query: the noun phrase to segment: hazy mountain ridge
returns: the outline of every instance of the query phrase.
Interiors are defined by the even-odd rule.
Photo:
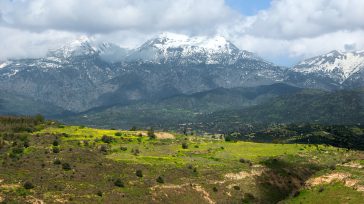
[[[140,101],[157,101],[174,96],[203,92],[220,88],[253,87],[278,83],[286,83],[299,87],[329,90],[344,89],[351,89],[364,86],[364,67],[364,52],[342,52],[334,51],[324,55],[305,60],[290,69],[284,69],[264,60],[253,53],[238,48],[225,38],[218,36],[212,38],[202,37],[191,37],[169,33],[165,33],[148,41],[136,49],[125,49],[115,44],[106,42],[96,42],[86,37],[82,37],[57,49],[49,51],[45,58],[12,60],[0,63],[0,86],[2,91],[11,92],[33,100],[55,105],[65,110],[77,113],[100,107],[106,107],[116,105],[126,105]]]
[[[187,38],[181,41],[174,36],[167,35],[158,37],[133,50],[125,50],[113,44],[107,43],[95,44],[85,37],[54,50],[50,51],[46,58],[32,59],[10,60],[1,66],[0,73],[0,87],[4,90],[9,91],[39,100],[54,104],[67,110],[77,112],[100,106],[121,103],[127,103],[138,100],[166,97],[183,93],[188,94],[223,87],[227,88],[245,86],[253,86],[273,83],[282,80],[282,71],[279,67],[265,61],[246,51],[241,51],[231,43],[220,37],[212,39],[201,38],[191,39]]]

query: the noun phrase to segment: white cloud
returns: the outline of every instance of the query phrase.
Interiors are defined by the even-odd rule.
[[[31,32],[17,29],[0,27],[0,38],[2,39],[0,43],[0,60],[4,60],[10,58],[19,58],[38,57],[42,56],[46,53],[48,49],[53,49],[61,46],[65,42],[69,41],[73,39],[81,33],[73,33],[65,32],[50,30],[44,32],[38,33]]]
[[[307,0],[303,1],[291,0],[273,0],[269,9],[262,10],[253,16],[244,16],[228,7],[223,0],[80,0],[0,0],[0,36],[2,40],[0,44],[0,60],[9,57],[43,56],[48,48],[58,46],[64,42],[83,34],[92,35],[95,39],[114,42],[126,47],[135,47],[156,34],[165,31],[182,33],[190,35],[211,35],[220,34],[231,40],[241,48],[258,53],[264,57],[280,64],[290,64],[304,58],[324,53],[336,49],[364,49],[364,0]]]
[[[157,1],[151,0],[54,0],[50,1],[46,0],[20,0],[8,1],[4,0],[0,2],[0,6],[3,19],[3,25],[24,29],[40,31],[51,29],[83,32],[92,34],[97,33],[105,33],[122,30],[135,30],[141,32],[150,31],[155,31],[163,29],[174,30],[185,30],[198,29],[200,31],[211,28],[211,25],[217,24],[230,18],[233,11],[225,5],[223,0],[159,0]]]

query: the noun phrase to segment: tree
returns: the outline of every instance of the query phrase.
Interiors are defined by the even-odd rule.
[[[148,137],[151,139],[155,139],[156,137],[155,132],[154,134],[154,129],[152,128],[150,128],[147,133]]]

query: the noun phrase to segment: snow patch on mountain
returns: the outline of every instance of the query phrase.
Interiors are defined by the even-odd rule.
[[[319,56],[305,60],[301,62],[297,65],[292,68],[292,71],[304,73],[317,73],[326,75],[331,78],[338,79],[341,84],[352,75],[361,70],[364,69],[364,51],[348,52],[336,51],[332,51],[332,52]]]
[[[58,49],[49,51],[47,56],[50,57],[62,58],[66,59],[71,57],[87,55],[92,55],[97,53],[97,48],[91,45],[91,43],[89,43],[93,40],[86,36],[82,36],[77,39],[68,43],[62,47]]]
[[[12,63],[9,61],[5,61],[7,62],[0,62],[0,69],[4,68]]]
[[[239,59],[246,59],[263,60],[250,52],[241,50],[229,41],[221,36],[210,37],[204,36],[189,37],[189,36],[171,33],[162,33],[162,34],[148,41],[131,53],[128,58],[129,61],[149,61],[155,63],[161,63],[170,62],[182,64],[199,64],[203,63],[208,64],[233,64]]]

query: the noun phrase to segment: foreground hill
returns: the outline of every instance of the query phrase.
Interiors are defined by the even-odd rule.
[[[325,145],[279,144],[240,142],[229,142],[213,137],[202,137],[156,132],[114,130],[94,129],[81,126],[63,126],[54,122],[44,121],[41,117],[27,118],[1,117],[0,149],[0,202],[10,203],[14,202],[79,203],[220,203],[275,203],[282,200],[286,203],[314,203],[318,201],[346,203],[360,203],[364,197],[363,152],[337,148]]]

